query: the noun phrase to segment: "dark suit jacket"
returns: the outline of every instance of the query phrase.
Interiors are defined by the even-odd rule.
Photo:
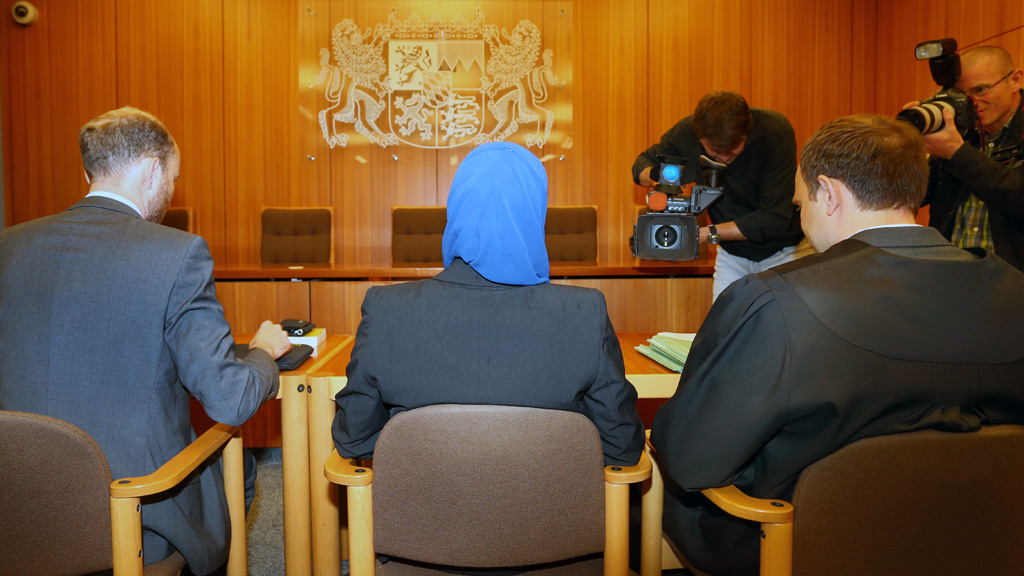
[[[333,425],[333,438],[341,456],[371,458],[377,438],[388,419],[400,412],[422,406],[447,403],[514,405],[580,412],[593,421],[602,438],[607,463],[635,465],[643,446],[643,426],[635,408],[636,391],[625,378],[621,350],[608,316],[603,295],[596,290],[546,284],[518,286],[491,283],[458,258],[434,279],[369,289],[362,307],[362,317],[347,370],[348,384],[337,396],[339,411]]]
[[[278,378],[276,365],[264,351],[254,351],[242,361],[235,360],[232,336],[214,291],[211,256],[203,238],[143,220],[125,204],[92,196],[62,213],[0,231],[0,396],[0,408],[48,415],[76,424],[95,439],[107,457],[114,478],[148,475],[195,439],[189,415],[189,393],[198,398],[212,419],[236,426],[246,421],[266,399],[276,393]],[[170,498],[145,502],[142,514],[146,563],[158,560],[172,553],[167,542],[183,554],[194,572],[203,575],[226,561],[229,528],[219,460],[192,478]]]
[[[950,246],[934,228],[913,227],[866,230],[824,252],[739,280],[716,301],[695,340],[676,394],[656,413],[651,438],[661,457],[667,485],[664,529],[697,568],[715,574],[756,574],[759,542],[756,526],[725,516],[694,490],[733,484],[758,497],[790,498],[800,471],[817,460],[860,438],[918,429],[975,430],[981,425],[1024,422],[1024,340],[1018,334],[1024,322],[1024,275],[990,253],[981,258]]]

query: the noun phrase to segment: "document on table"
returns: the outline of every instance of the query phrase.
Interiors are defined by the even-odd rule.
[[[677,333],[661,332],[647,340],[649,345],[640,345],[635,347],[636,350],[667,368],[676,372],[682,372],[687,357],[695,335],[691,333]]]

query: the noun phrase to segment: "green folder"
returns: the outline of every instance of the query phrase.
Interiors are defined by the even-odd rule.
[[[648,339],[649,346],[642,345],[635,347],[636,350],[667,368],[676,372],[681,372],[693,341],[694,334],[666,333],[662,332]]]

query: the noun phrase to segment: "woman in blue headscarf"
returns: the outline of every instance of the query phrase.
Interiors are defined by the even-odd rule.
[[[544,240],[547,203],[547,175],[543,166],[534,155],[521,146],[505,142],[483,144],[471,152],[457,169],[448,198],[446,227],[442,243],[443,261],[446,268],[458,257],[483,277],[495,283],[519,285],[531,285],[549,282],[549,262]]]
[[[347,374],[349,382],[336,398],[339,408],[333,427],[334,442],[342,457],[370,458],[380,430],[394,414],[421,406],[446,403],[511,405],[577,411],[592,419],[602,438],[606,464],[636,464],[644,444],[643,425],[636,412],[636,391],[625,378],[621,350],[608,316],[603,295],[596,290],[550,284],[544,235],[547,201],[547,179],[544,167],[532,153],[517,144],[499,142],[482,145],[469,153],[456,172],[448,198],[448,221],[442,244],[445,269],[433,279],[372,288],[367,292]]]

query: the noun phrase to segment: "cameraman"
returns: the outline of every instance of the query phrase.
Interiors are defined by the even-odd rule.
[[[796,147],[794,131],[788,120],[778,112],[750,107],[741,95],[730,90],[707,93],[699,102],[693,115],[682,120],[662,136],[661,141],[639,155],[633,166],[633,177],[637,184],[650,188],[659,184],[651,178],[652,168],[659,165],[657,155],[685,158],[686,163],[681,180],[685,182],[702,182],[699,158],[703,154],[730,167],[724,171],[724,194],[707,210],[713,225],[699,228],[699,242],[713,244],[722,242],[716,258],[713,291],[714,299],[736,279],[797,258],[812,250],[806,242],[797,247],[803,237],[797,212],[793,202],[796,167]]]
[[[956,86],[974,98],[982,126],[981,142],[965,142],[954,125],[953,116],[948,110],[944,111],[945,128],[923,136],[927,152],[931,155],[929,183],[925,204],[931,203],[929,224],[940,231],[953,245],[963,248],[981,248],[992,251],[1018,269],[1024,270],[1024,142],[1024,117],[1021,87],[1024,71],[1016,68],[1010,54],[1002,48],[994,46],[980,46],[967,51],[961,56],[962,73]]]

